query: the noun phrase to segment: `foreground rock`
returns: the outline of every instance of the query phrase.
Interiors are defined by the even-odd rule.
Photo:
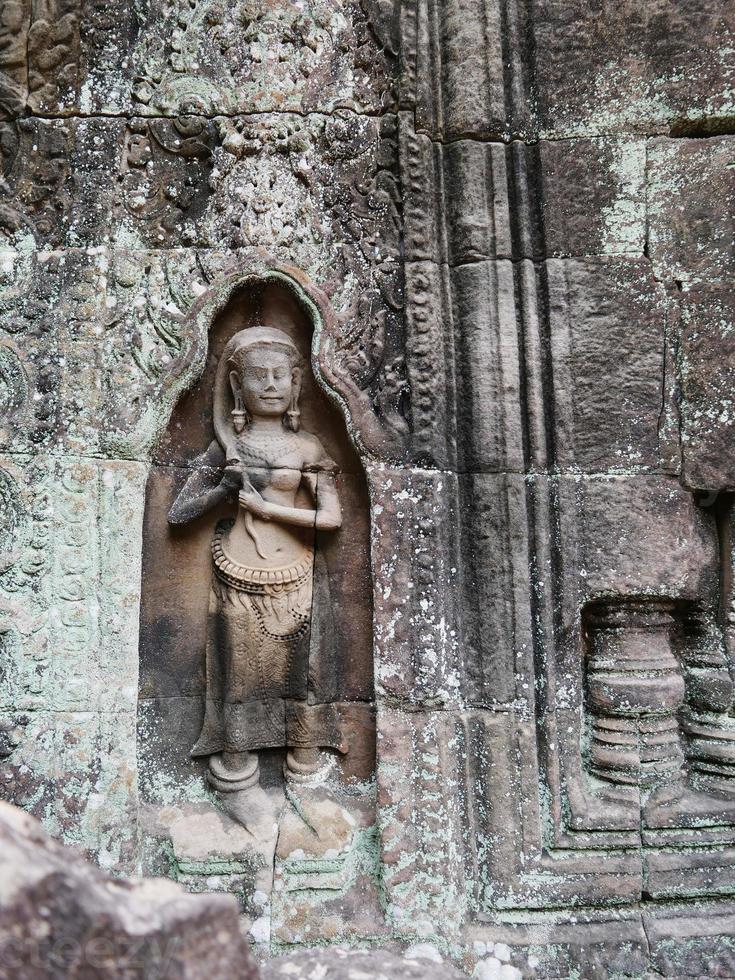
[[[343,980],[467,980],[466,975],[443,961],[435,949],[423,945],[411,948],[401,955],[382,950],[313,949],[298,952],[270,961],[263,969],[263,980]]]
[[[186,894],[178,884],[162,879],[145,879],[134,882],[112,879],[51,840],[32,817],[9,805],[0,802],[0,977],[63,978],[73,980],[155,977],[159,980],[217,980],[258,980],[258,969],[239,929],[237,904],[231,897],[219,895],[194,896]]]
[[[414,946],[401,955],[380,950],[366,951],[331,949],[305,950],[270,961],[261,974],[240,929],[238,907],[229,895],[188,895],[178,884],[164,879],[121,880],[111,878],[49,838],[36,820],[13,806],[0,802],[0,978],[87,980],[154,978],[158,980],[274,980],[278,978],[334,980],[442,980],[460,980],[464,975],[443,961],[431,945]]]

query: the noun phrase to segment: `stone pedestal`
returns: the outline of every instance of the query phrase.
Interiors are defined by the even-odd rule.
[[[642,600],[594,604],[585,610],[585,622],[589,644],[586,665],[587,707],[591,717],[590,772],[602,779],[617,784],[650,787],[681,780],[684,757],[679,729],[678,712],[684,700],[685,688],[680,666],[672,646],[672,632],[676,626],[671,603]]]
[[[273,884],[273,865],[278,833],[277,821],[273,821],[270,835],[259,839],[217,807],[213,801],[159,808],[145,807],[143,825],[151,849],[155,840],[160,853],[158,870],[177,880],[193,893],[223,893],[235,896],[239,902],[242,927],[258,950],[268,949],[270,942],[271,895]],[[283,804],[282,794],[271,792],[275,815]]]

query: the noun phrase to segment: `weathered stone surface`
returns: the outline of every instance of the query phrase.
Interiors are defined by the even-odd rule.
[[[140,865],[198,890],[236,894],[244,928],[265,954],[315,942],[436,947],[479,977],[678,976],[727,971],[735,792],[733,541],[731,271],[732,13],[718,0],[590,4],[475,0],[362,0],[100,3],[92,0],[5,3],[0,18],[0,742],[3,793],[41,817],[49,828],[116,872]],[[211,524],[170,534],[164,515],[212,433],[212,368],[230,334],[260,320],[285,330],[298,323],[314,376],[303,389],[304,429],[318,434],[341,467],[336,486],[351,533],[319,534],[335,611],[328,679],[344,696],[337,715],[348,753],[329,759],[319,785],[284,783],[284,751],[264,748],[256,808],[268,827],[260,839],[227,815],[188,752],[202,725]]]
[[[237,4],[156,2],[144,11],[129,0],[122,0],[109,10],[104,4],[82,4],[81,0],[55,0],[38,11],[28,0],[19,0],[8,7],[3,26],[7,37],[0,68],[7,75],[8,101],[17,113],[25,102],[38,115],[62,115],[73,112],[130,114],[136,111],[158,115],[235,113],[244,110],[286,109],[305,112],[342,106],[361,111],[378,109],[390,79],[390,59],[381,51],[358,4],[336,0],[298,5],[280,1],[263,8],[246,0]]]
[[[47,818],[50,826],[98,854],[102,864],[126,869],[134,865],[136,791],[134,722],[137,697],[137,586],[126,574],[140,568],[135,533],[143,476],[141,464],[121,461],[103,463],[87,459],[38,455],[34,458],[8,457],[2,469],[6,476],[4,509],[11,521],[0,582],[4,679],[2,709],[25,734],[12,754],[5,774],[8,798]]]
[[[207,788],[202,772],[187,794],[171,781],[168,792],[159,784],[159,793],[166,794],[166,799],[151,801],[151,794],[144,795],[145,802],[141,809],[142,851],[146,867],[153,873],[174,879],[192,893],[232,895],[237,901],[241,930],[260,951],[268,951],[270,940],[271,899],[274,876],[273,869],[278,827],[274,818],[268,831],[258,839],[248,830],[218,807],[215,794]],[[276,814],[283,801],[281,788],[270,787],[267,792]],[[198,802],[190,802],[194,789],[198,790]],[[162,766],[162,784],[168,771]]]
[[[735,489],[735,467],[732,450],[735,433],[735,303],[731,292],[694,290],[681,295],[682,330],[678,365],[681,388],[682,454],[682,480],[687,487],[713,492]]]
[[[668,912],[653,910],[644,917],[646,931],[651,947],[651,961],[653,966],[664,975],[692,977],[706,975],[725,978],[735,972],[735,944],[733,940],[733,906],[728,902],[719,907],[703,903],[699,904],[696,915],[692,917],[690,907],[685,905],[673,906]]]
[[[345,791],[336,777],[336,769],[330,780],[323,786],[291,786],[287,793],[285,809],[280,824],[274,871],[269,932],[272,951],[288,950],[296,945],[349,942],[368,937],[374,941],[389,936],[381,912],[381,889],[379,877],[379,841],[375,818],[374,787]]]
[[[567,590],[565,609],[573,620],[580,604],[595,596],[608,595],[630,596],[645,595],[688,599],[697,597],[712,603],[717,589],[716,527],[712,515],[697,506],[689,493],[683,490],[676,479],[653,476],[602,475],[591,477],[562,478],[559,482],[554,506],[558,508],[561,533],[565,535]]]
[[[449,0],[437,8],[423,2],[412,2],[402,8],[399,24],[401,71],[399,82],[401,103],[415,109],[417,126],[436,138],[450,140],[461,138],[506,138],[510,135],[528,134],[532,126],[528,103],[522,96],[530,75],[527,41],[528,20],[525,10],[515,9],[509,17],[493,0]],[[507,98],[508,89],[516,96],[511,100]],[[477,43],[478,31],[482,41]]]
[[[624,2],[587,3],[583,0],[567,0],[564,4],[542,0],[533,5],[536,82],[538,97],[538,122],[541,135],[554,137],[658,131],[674,127],[701,126],[716,132],[718,125],[726,126],[732,113],[731,91],[735,69],[732,59],[733,13],[728,4],[714,0],[674,3],[664,0],[633,6]]]
[[[2,23],[3,51],[0,66],[3,77],[4,109],[11,115],[21,115],[25,106],[38,115],[63,115],[81,110],[121,108],[129,103],[126,96],[130,64],[127,57],[136,34],[137,22],[134,5],[124,0],[112,9],[102,3],[83,4],[78,0],[53,0],[40,9],[26,0],[18,0],[6,6]]]
[[[282,112],[235,116],[157,118],[27,119],[15,125],[1,227],[9,244],[17,249],[110,246],[136,249],[193,246],[213,248],[266,247],[305,267],[304,250],[321,254],[330,241],[366,247],[380,245],[383,263],[390,263],[398,238],[395,178],[395,117],[372,118],[345,111],[329,115],[313,113],[306,117]],[[344,261],[336,249],[333,261]]]
[[[357,397],[370,400],[383,420],[391,420],[399,442],[407,436],[405,371],[398,347],[402,277],[398,262],[400,211],[395,172],[395,123],[391,115],[379,120],[344,112],[331,115],[266,114],[240,118],[108,119],[23,120],[8,124],[17,137],[10,141],[5,205],[1,216],[6,237],[0,268],[4,289],[0,306],[0,328],[24,342],[24,350],[7,354],[10,408],[19,421],[13,427],[14,448],[63,446],[73,452],[118,455],[124,440],[127,454],[138,458],[149,450],[157,419],[145,392],[178,360],[186,361],[201,338],[181,323],[199,297],[235,263],[244,269],[263,262],[263,249],[316,275],[349,328],[340,340],[344,372]],[[43,398],[23,394],[29,383]]]
[[[457,565],[463,557],[459,588],[461,600],[459,645],[462,665],[461,697],[464,703],[479,707],[499,707],[527,703],[531,697],[532,647],[528,640],[532,628],[529,595],[531,579],[528,532],[528,483],[523,477],[513,474],[466,474],[458,478],[458,493],[460,536],[457,546]]]
[[[447,937],[456,936],[468,899],[468,884],[462,830],[465,807],[461,775],[466,743],[462,717],[454,712],[410,712],[384,707],[381,711],[378,745],[378,809],[380,822],[382,879],[386,897],[386,917],[391,929],[410,942],[437,934]],[[412,764],[415,757],[421,759],[420,767]]]
[[[378,234],[385,249],[390,239],[391,208],[397,207],[386,169],[391,167],[389,143],[381,143],[381,133],[390,140],[393,117],[379,120],[346,112],[329,115],[311,114],[305,117],[283,113],[223,117],[131,120],[126,129],[121,149],[118,207],[123,221],[116,234],[151,248],[179,242],[220,248],[250,246],[286,248],[291,261],[305,266],[298,252],[311,244],[323,247],[331,239],[354,241],[363,237],[363,226],[371,226],[366,236]]]
[[[456,464],[460,470],[521,471],[523,467],[523,439],[518,397],[521,381],[515,301],[515,268],[509,261],[475,263],[457,267],[451,279],[451,324],[454,335],[454,363],[456,391]]]
[[[572,256],[625,254],[642,255],[646,229],[645,190],[646,143],[642,140],[603,137],[599,139],[567,139],[555,141],[543,140],[538,143],[539,160],[538,167],[546,256]]]
[[[720,136],[707,139],[655,139],[648,142],[647,186],[649,213],[649,240],[650,254],[657,276],[662,279],[676,281],[680,287],[716,289],[731,282],[735,265],[732,244],[735,228],[733,213],[735,201],[735,136]]]
[[[414,424],[421,427],[413,442],[417,459],[460,471],[520,472],[552,465],[552,453],[559,467],[586,471],[677,470],[679,462],[674,403],[673,327],[666,322],[671,313],[665,290],[657,283],[645,258],[594,257],[533,262],[478,261],[452,268],[410,262],[407,271],[407,311]],[[553,406],[553,432],[548,429]]]
[[[460,681],[458,637],[447,626],[456,619],[456,567],[453,563],[452,526],[455,520],[456,478],[452,475],[377,468],[369,472],[373,514],[372,561],[374,580],[385,583],[375,597],[375,681],[378,694],[391,701],[406,701],[430,705],[455,702]],[[406,548],[406,539],[411,541],[410,553]]]
[[[606,980],[611,975],[646,977],[648,940],[640,916],[623,909],[617,909],[614,919],[594,912],[576,911],[571,924],[566,913],[546,915],[542,920],[522,913],[515,924],[505,924],[499,929],[477,924],[470,930],[468,938],[472,939],[472,959],[489,961],[494,972],[487,971],[490,977],[518,978],[509,971],[515,969],[521,977],[567,978],[578,974],[592,980]],[[482,976],[481,970],[475,970],[476,975]]]
[[[182,4],[153,9],[141,31],[131,57],[137,73],[132,99],[152,113],[198,112],[206,115],[243,110],[294,109],[304,112],[342,107],[366,111],[378,109],[388,81],[389,63],[376,43],[358,4],[343,0],[308,3],[298,6],[280,1],[265,8],[247,1],[225,7],[215,3],[200,4],[192,11]],[[162,41],[172,31],[172,51]]]
[[[7,180],[2,218],[2,236],[17,248],[41,247],[54,248],[63,244],[94,245],[103,240],[109,223],[111,179],[114,168],[114,148],[122,131],[120,121],[27,119],[12,123],[4,123],[8,151],[5,163]],[[99,139],[102,132],[107,136],[106,140]]]
[[[489,258],[511,258],[514,244],[511,239],[511,222],[517,219],[517,214],[511,214],[511,198],[516,155],[526,162],[522,144],[483,143],[467,139],[458,140],[445,145],[414,129],[413,117],[401,113],[399,126],[401,172],[406,210],[406,258],[410,261],[446,262],[452,265]]]
[[[0,968],[7,974],[31,978],[144,976],[156,971],[160,976],[185,978],[225,976],[256,980],[259,971],[239,930],[235,902],[218,895],[191,897],[173,882],[160,879],[145,879],[133,882],[109,878],[50,840],[33,818],[3,803],[0,807],[0,861],[2,884],[0,891]]]
[[[15,344],[14,359],[7,369],[10,410],[1,431],[15,451],[36,447],[65,449],[73,453],[140,458],[149,456],[166,414],[150,396],[161,380],[165,390],[182,369],[190,375],[198,357],[204,355],[207,331],[192,324],[197,304],[222,277],[264,267],[263,253],[257,250],[230,253],[191,249],[147,251],[115,250],[4,254],[1,269],[6,285],[0,304],[0,328],[8,334],[4,347]],[[397,446],[408,438],[403,360],[397,351],[397,311],[384,300],[381,289],[391,292],[388,279],[372,277],[363,264],[360,258],[362,282],[347,276],[348,291],[335,287],[331,298],[351,327],[331,349],[352,398],[370,404],[381,420],[364,437],[379,438],[386,429]],[[37,398],[27,391],[28,378],[36,386]],[[390,261],[389,280],[398,268]],[[374,326],[378,333],[365,343]]]
[[[445,140],[542,136],[552,138],[694,128],[712,132],[727,126],[732,112],[731,91],[733,72],[731,43],[734,26],[729,8],[723,2],[669,3],[664,0],[633,9],[621,2],[591,5],[571,0],[562,4],[542,1],[507,12],[493,0],[453,0],[428,16],[425,3],[410,3],[401,16],[401,100],[407,106],[415,106],[419,128]],[[483,44],[474,43],[479,34]]]
[[[405,114],[399,115],[400,159],[406,215],[406,257],[411,261],[444,262],[452,266],[489,259],[542,259],[547,256],[572,256],[644,253],[646,215],[644,198],[646,141],[619,138],[544,140],[530,145],[515,140],[508,144],[465,139],[442,144],[413,129],[413,120]]]
[[[556,452],[561,466],[595,472],[607,471],[656,470],[667,462],[663,428],[674,379],[667,375],[665,297],[644,260],[593,259],[548,262],[549,317],[551,326],[551,354],[553,366]]]
[[[262,975],[264,980],[277,980],[284,977],[293,980],[307,980],[317,975],[324,980],[402,980],[459,980],[466,975],[444,961],[440,953],[430,944],[411,947],[402,955],[382,950],[365,951],[341,949],[304,951],[276,958],[265,966]]]

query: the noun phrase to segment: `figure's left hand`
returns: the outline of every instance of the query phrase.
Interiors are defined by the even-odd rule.
[[[270,516],[267,510],[267,503],[260,494],[250,485],[246,485],[239,493],[239,498],[240,504],[253,514],[263,520],[269,520]]]

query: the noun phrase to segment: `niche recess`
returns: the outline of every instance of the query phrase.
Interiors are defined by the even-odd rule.
[[[234,510],[234,505],[212,512],[186,526],[177,528],[168,525],[167,513],[176,493],[213,438],[212,395],[216,366],[223,349],[233,333],[259,322],[288,332],[302,352],[306,367],[301,398],[303,428],[316,434],[339,467],[337,482],[343,513],[342,530],[317,537],[316,547],[321,550],[327,564],[336,633],[334,674],[348,753],[340,759],[343,780],[348,784],[370,779],[374,768],[375,740],[373,703],[372,590],[370,573],[369,504],[366,483],[360,460],[348,437],[341,413],[319,387],[309,366],[313,327],[309,313],[285,279],[246,279],[211,325],[205,370],[195,385],[181,396],[154,455],[147,486],[144,524],[139,689],[139,762],[141,803],[154,807],[202,798],[205,760],[192,760],[188,754],[197,737],[203,716],[205,685],[205,636],[211,569],[210,544],[216,521]],[[283,751],[261,752],[261,781],[266,786],[280,781]]]

